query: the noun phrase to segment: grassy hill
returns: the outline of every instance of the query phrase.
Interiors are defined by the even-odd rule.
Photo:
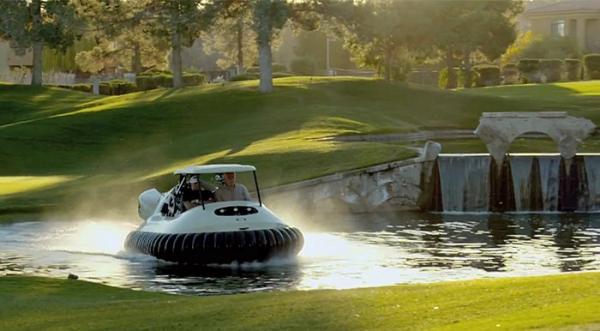
[[[334,135],[407,132],[425,129],[471,129],[476,127],[481,112],[501,111],[567,110],[571,115],[587,117],[600,124],[600,81],[590,82],[500,87],[459,91],[442,91],[366,79],[293,77],[275,80],[275,93],[264,95],[256,91],[256,81],[188,88],[178,90],[162,89],[119,96],[104,97],[52,88],[32,88],[0,84],[0,199],[0,207],[5,213],[57,206],[69,209],[93,210],[104,204],[114,207],[121,206],[130,211],[136,210],[132,201],[142,189],[158,184],[164,188],[174,180],[169,174],[178,167],[195,163],[239,162],[257,164],[263,186],[272,186],[310,178],[330,173],[413,156],[415,152],[408,147],[421,146],[422,142],[395,144],[373,143],[338,143],[322,139]],[[444,151],[484,151],[484,146],[475,140],[444,143]],[[517,143],[516,149],[554,148],[550,145]],[[597,142],[591,139],[584,149],[596,151]]]
[[[277,292],[205,297],[179,296],[121,289],[79,281],[23,277],[0,277],[0,329],[5,330],[99,330],[146,330],[150,329],[205,330],[469,330],[490,330],[495,329],[518,330],[531,329],[542,330],[597,330],[600,325],[599,273],[582,273],[554,276],[453,282],[344,290],[324,290]]]

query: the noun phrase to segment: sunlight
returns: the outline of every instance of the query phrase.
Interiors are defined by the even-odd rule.
[[[65,234],[54,239],[56,241],[49,244],[49,249],[80,253],[91,253],[115,255],[124,249],[123,244],[128,233],[135,228],[135,224],[131,224],[111,221],[95,221],[89,220],[73,224],[71,228],[65,230]]]
[[[138,179],[141,180],[146,180],[154,178],[160,176],[164,175],[173,174],[176,170],[192,165],[199,165],[208,163],[213,160],[221,158],[227,156],[231,149],[224,150],[208,154],[205,154],[201,156],[173,163],[166,167],[160,169]]]
[[[0,196],[7,195],[48,188],[62,183],[80,178],[79,176],[4,176],[0,178]]]
[[[342,237],[338,235],[321,233],[306,233],[305,238],[305,245],[299,256],[307,271],[300,280],[299,285],[301,289],[329,288],[338,289],[390,285],[400,282],[402,270],[396,267],[388,267],[394,256],[398,256],[398,251],[389,247],[369,244]],[[338,273],[310,271],[311,261],[323,261],[333,269],[338,270]]]

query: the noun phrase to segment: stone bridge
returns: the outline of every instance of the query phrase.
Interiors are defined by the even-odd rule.
[[[572,159],[575,155],[577,151],[577,146],[595,130],[596,125],[587,119],[568,116],[566,112],[499,112],[497,113],[483,113],[480,119],[480,123],[474,133],[485,143],[489,152],[495,160],[497,164],[501,164],[504,157],[507,152],[510,145],[516,138],[526,133],[541,133],[551,137],[558,146],[559,152],[564,159]]]

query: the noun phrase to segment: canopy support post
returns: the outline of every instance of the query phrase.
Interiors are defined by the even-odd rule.
[[[257,179],[256,171],[253,171],[253,174],[256,190],[259,202],[259,206],[262,207],[262,204],[260,192]]]

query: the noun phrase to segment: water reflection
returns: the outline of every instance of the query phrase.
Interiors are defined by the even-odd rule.
[[[25,274],[64,277],[69,273],[78,274],[82,279],[131,288],[203,295],[272,290],[363,287],[406,283],[541,274],[575,271],[600,270],[600,222],[597,214],[425,214],[401,213],[395,214],[359,215],[328,227],[325,219],[314,219],[324,231],[305,234],[306,242],[305,247],[297,259],[270,261],[266,263],[250,263],[199,267],[167,263],[148,256],[123,252],[121,247],[126,234],[135,228],[137,224],[111,221],[51,222],[27,222],[0,226],[0,275]]]

